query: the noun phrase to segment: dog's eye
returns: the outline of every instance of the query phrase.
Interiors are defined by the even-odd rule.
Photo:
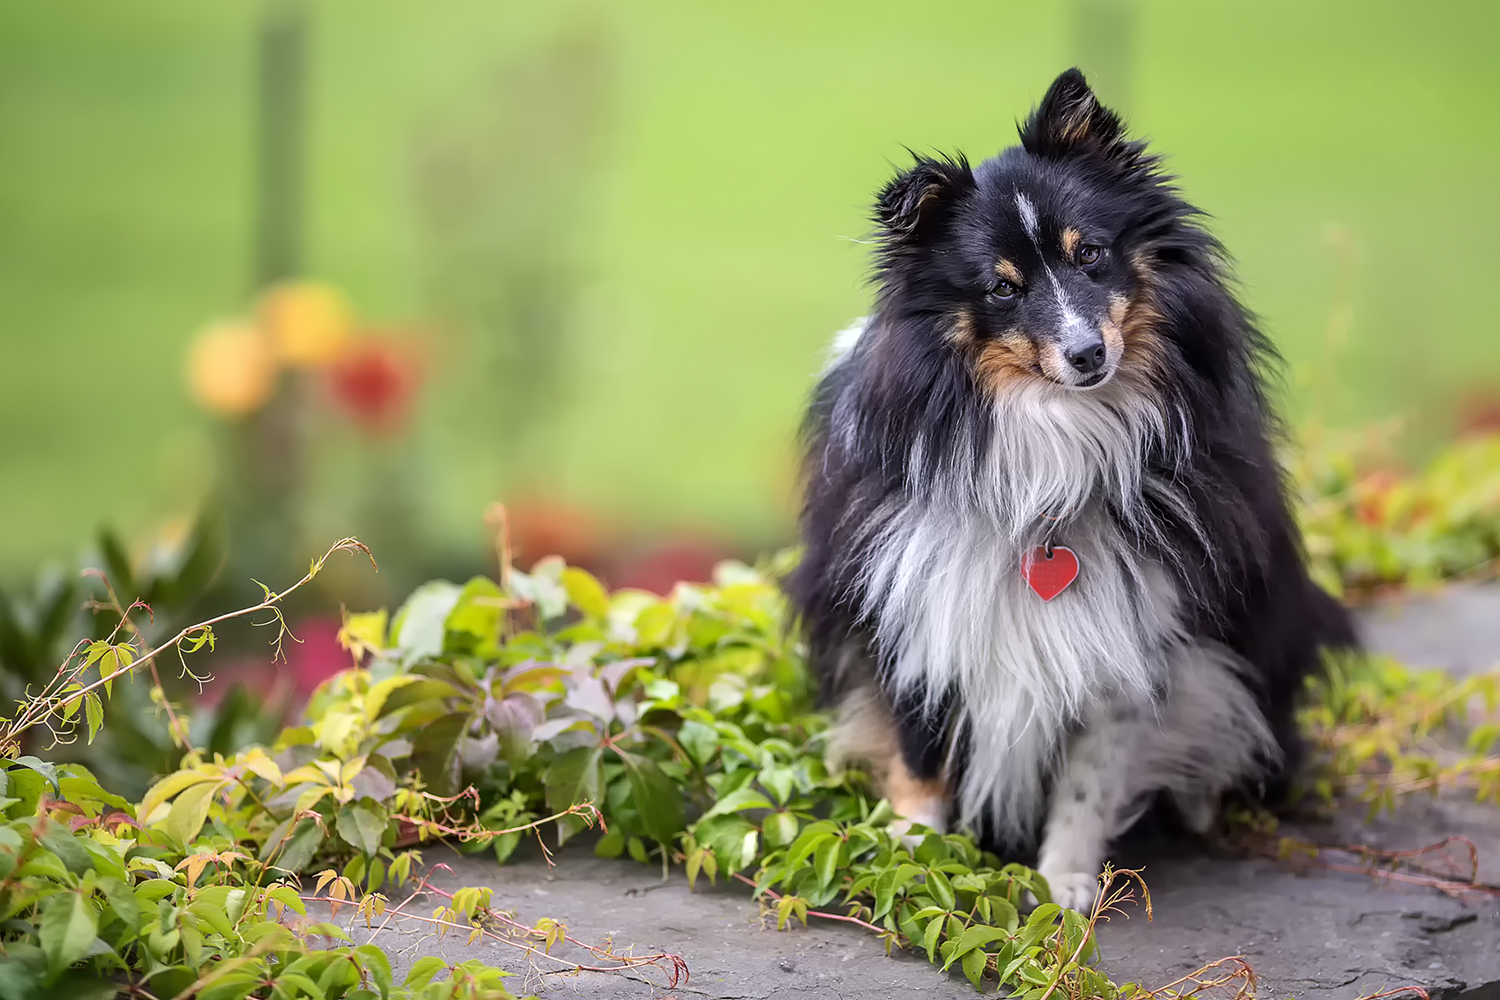
[[[1080,265],[1087,266],[1092,265],[1098,262],[1101,256],[1101,249],[1095,245],[1084,245],[1078,248],[1076,255],[1077,260]]]
[[[1007,280],[1001,280],[992,290],[991,294],[1000,299],[1009,299],[1015,296],[1018,290],[1016,286]]]

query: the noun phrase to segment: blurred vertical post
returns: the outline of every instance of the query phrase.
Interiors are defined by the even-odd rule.
[[[253,288],[256,293],[301,274],[303,265],[304,183],[307,67],[308,61],[308,9],[305,0],[261,0],[256,41],[255,186]],[[228,500],[235,553],[246,574],[264,580],[279,579],[295,565],[299,542],[296,516],[303,470],[302,389],[295,374],[282,382],[272,399],[245,422],[237,436],[236,475]]]
[[[256,253],[256,284],[261,287],[296,275],[300,268],[307,27],[306,7],[302,0],[263,0],[258,42],[257,81],[258,107]]]
[[[1132,109],[1135,68],[1136,33],[1138,18],[1138,0],[1073,0],[1074,24],[1074,49],[1078,63],[1103,103],[1128,114]]]

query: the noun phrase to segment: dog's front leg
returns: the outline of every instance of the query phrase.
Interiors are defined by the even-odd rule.
[[[1091,715],[1085,728],[1069,738],[1063,768],[1054,787],[1036,868],[1046,878],[1055,903],[1086,913],[1093,907],[1099,885],[1098,880],[1110,840],[1119,833],[1121,814],[1134,798],[1130,771],[1135,723],[1128,710],[1102,708]]]

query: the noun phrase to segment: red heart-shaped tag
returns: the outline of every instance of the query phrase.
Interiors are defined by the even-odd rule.
[[[1080,571],[1080,563],[1074,551],[1064,546],[1053,546],[1049,554],[1047,547],[1039,546],[1021,555],[1021,574],[1032,590],[1045,601],[1049,601],[1062,592],[1076,580]]]

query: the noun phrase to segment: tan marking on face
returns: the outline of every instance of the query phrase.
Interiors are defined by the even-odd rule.
[[[1137,293],[1127,300],[1122,296],[1112,296],[1110,307],[1110,322],[1118,331],[1122,353],[1117,377],[1142,392],[1158,395],[1165,371],[1164,361],[1166,348],[1160,329],[1163,317],[1156,303],[1154,275],[1149,263],[1143,256],[1135,255],[1130,262],[1138,283]]]
[[[1066,227],[1061,234],[1061,244],[1065,257],[1071,261],[1082,238],[1081,232],[1071,227]]]
[[[952,345],[962,348],[971,348],[975,346],[979,339],[972,312],[966,308],[954,314],[951,322],[944,334],[945,338]]]
[[[1109,309],[1107,317],[1100,327],[1101,334],[1109,357],[1121,359],[1125,348],[1124,335],[1124,325],[1129,309],[1129,301],[1124,295],[1112,294],[1109,300]]]
[[[977,384],[993,395],[999,395],[1009,386],[1037,376],[1042,372],[1037,347],[1032,338],[1017,330],[1009,330],[983,345],[974,361],[974,374]]]
[[[995,266],[996,273],[1002,278],[1018,288],[1024,287],[1024,277],[1018,267],[1009,260],[1001,259]]]

